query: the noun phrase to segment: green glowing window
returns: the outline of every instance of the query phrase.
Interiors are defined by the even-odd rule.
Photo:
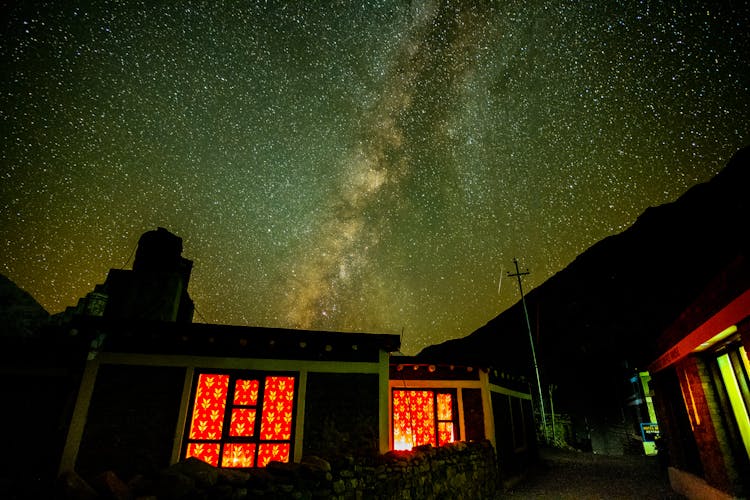
[[[719,369],[728,397],[730,404],[746,453],[750,458],[750,420],[749,416],[750,400],[750,394],[748,376],[750,372],[750,363],[744,347],[739,347],[717,357]]]

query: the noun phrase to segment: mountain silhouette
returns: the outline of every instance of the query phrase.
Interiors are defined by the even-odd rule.
[[[572,263],[525,296],[532,332],[536,339],[538,364],[542,373],[542,384],[557,384],[556,400],[568,411],[586,412],[608,406],[613,409],[622,405],[620,390],[634,369],[643,369],[660,354],[656,347],[656,339],[709,284],[715,276],[739,259],[746,266],[749,246],[750,147],[737,152],[723,170],[708,182],[694,186],[674,202],[647,209],[627,230],[598,242],[575,259]],[[520,301],[466,337],[427,347],[418,356],[424,359],[476,363],[533,378],[528,330]]]
[[[47,324],[49,320],[49,314],[30,294],[19,287],[7,277],[0,275],[0,337],[30,338],[36,335],[41,327]]]

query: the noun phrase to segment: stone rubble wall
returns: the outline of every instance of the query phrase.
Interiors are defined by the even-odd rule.
[[[215,468],[194,458],[173,465],[151,478],[136,476],[127,483],[121,482],[113,472],[107,472],[87,483],[72,472],[62,476],[58,490],[63,498],[93,500],[99,498],[134,499],[138,500],[219,499],[233,500],[261,498],[310,500],[315,499],[335,499],[414,500],[431,499],[470,500],[495,498],[499,485],[497,464],[494,449],[488,441],[466,443],[461,442],[435,448],[429,445],[418,447],[411,451],[393,451],[369,459],[346,456],[328,460],[312,456],[303,458],[302,462],[286,464],[273,462],[263,469],[241,470]]]

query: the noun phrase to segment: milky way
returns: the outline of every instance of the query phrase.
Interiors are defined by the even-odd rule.
[[[413,353],[428,344],[468,334],[519,298],[508,280],[498,291],[498,277],[516,256],[529,271],[526,290],[543,282],[595,242],[626,229],[645,208],[671,201],[720,170],[734,151],[750,142],[749,14],[745,8],[693,4],[688,8],[653,2],[405,2],[373,1],[317,6],[310,2],[180,3],[157,6],[150,2],[99,2],[64,5],[22,2],[4,9],[0,56],[3,68],[0,98],[0,271],[32,294],[51,312],[61,311],[103,281],[109,268],[129,267],[139,234],[162,225],[184,238],[184,255],[196,262],[190,288],[197,307],[196,321],[382,333],[404,333],[403,352]]]

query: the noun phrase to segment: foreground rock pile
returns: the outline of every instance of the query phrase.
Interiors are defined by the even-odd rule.
[[[62,499],[79,500],[115,499],[120,500],[153,500],[204,499],[237,500],[254,498],[305,499],[432,499],[436,498],[467,499],[493,498],[497,487],[497,469],[493,447],[487,441],[475,443],[458,443],[438,448],[423,446],[408,452],[391,452],[373,459],[356,459],[350,456],[328,461],[315,456],[306,457],[299,463],[284,464],[273,462],[263,469],[238,470],[216,468],[197,459],[191,458],[166,468],[154,477],[137,476],[125,482],[110,470],[87,482],[74,472],[65,473],[59,478],[58,495]]]

